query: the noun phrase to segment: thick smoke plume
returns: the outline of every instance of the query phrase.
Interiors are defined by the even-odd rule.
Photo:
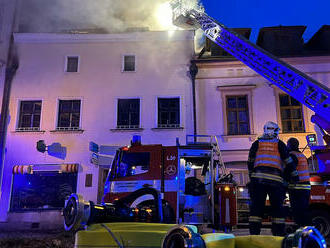
[[[21,0],[20,17],[20,32],[62,32],[78,30],[98,30],[102,32],[120,32],[136,28],[147,28],[150,30],[163,30],[164,28],[157,22],[157,9],[159,5],[169,1],[167,0]],[[195,2],[196,0],[190,1]]]

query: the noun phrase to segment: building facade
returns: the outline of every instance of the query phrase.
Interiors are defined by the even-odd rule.
[[[306,146],[305,135],[319,132],[310,121],[312,112],[243,64],[206,42],[205,46],[211,46],[210,52],[196,54],[193,31],[168,31],[162,32],[136,32],[113,34],[77,34],[16,33],[15,38],[20,65],[13,83],[10,104],[11,120],[8,127],[2,196],[0,207],[0,222],[22,223],[21,228],[46,228],[51,223],[62,224],[61,208],[65,197],[72,192],[81,193],[85,199],[100,202],[102,197],[104,182],[113,153],[116,147],[130,144],[133,135],[140,135],[143,144],[175,145],[177,137],[183,144],[186,136],[194,132],[193,111],[197,116],[197,134],[217,136],[227,170],[232,172],[239,186],[244,186],[249,181],[246,162],[251,144],[263,131],[263,124],[268,121],[277,122],[281,129],[280,137],[285,143],[291,136],[299,139],[301,149]],[[300,48],[300,56],[286,56],[282,50],[272,51],[286,62],[329,87],[330,57],[325,54],[304,55]],[[198,69],[195,82],[196,109],[193,108],[192,82],[188,72],[192,58]],[[305,149],[306,156],[310,155],[309,149]],[[243,35],[248,35],[243,28]],[[322,144],[322,137],[317,139]]]
[[[83,194],[84,198],[99,203],[103,192],[103,185],[111,158],[111,151],[103,157],[103,164],[99,163],[97,151],[93,153],[90,144],[97,144],[113,151],[115,147],[129,145],[133,135],[140,135],[143,143],[161,143],[165,145],[175,145],[176,137],[184,141],[186,134],[192,134],[191,91],[191,81],[187,74],[193,53],[193,31],[155,32],[137,32],[114,34],[33,34],[15,33],[15,41],[18,51],[20,66],[13,83],[10,104],[11,120],[8,127],[7,150],[4,170],[3,191],[0,214],[2,222],[24,221],[25,227],[45,228],[49,221],[63,223],[60,210],[63,206],[65,195],[71,192]],[[32,168],[34,174],[29,174]]]

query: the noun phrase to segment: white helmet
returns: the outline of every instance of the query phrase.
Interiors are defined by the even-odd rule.
[[[279,133],[280,128],[279,127],[276,123],[269,121],[264,125],[264,135],[266,135],[272,137],[277,137]]]

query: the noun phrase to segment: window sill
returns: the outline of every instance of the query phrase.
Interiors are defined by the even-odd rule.
[[[316,132],[289,132],[287,133],[279,133],[279,137],[281,138],[286,137],[284,138],[289,137],[304,137],[309,134],[313,134]]]
[[[170,130],[182,130],[185,128],[183,127],[158,127],[154,128],[151,128],[151,130],[155,131]]]
[[[246,135],[221,135],[222,139],[223,137],[224,142],[228,142],[232,139],[241,138],[246,138],[250,140],[248,141],[253,141],[257,138],[257,134],[250,134]]]
[[[16,130],[12,131],[12,133],[44,133],[47,131],[43,130]]]
[[[51,133],[82,133],[85,131],[81,129],[69,130],[59,130],[55,129],[57,130],[50,130]]]
[[[141,128],[113,128],[115,129],[110,129],[110,131],[115,132],[119,132],[124,131],[122,132],[135,131],[142,131],[145,129]]]

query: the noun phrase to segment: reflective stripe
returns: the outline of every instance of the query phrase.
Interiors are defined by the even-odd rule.
[[[133,192],[139,189],[144,187],[145,183],[151,185],[149,186],[158,190],[162,189],[161,188],[161,180],[135,180],[133,181],[112,181],[110,185],[110,192],[115,193]],[[173,192],[178,191],[178,185],[177,180],[165,180],[165,192]]]
[[[272,223],[277,224],[285,224],[285,219],[283,218],[272,218]]]
[[[278,163],[277,162],[266,160],[260,160],[255,163],[257,165],[261,164],[265,164],[270,163],[268,164],[276,165],[277,167]]]
[[[291,151],[290,154],[292,154],[296,156],[298,160],[298,163],[296,168],[297,172],[298,170],[299,182],[309,182],[310,180],[309,168],[308,163],[306,158],[302,153],[295,151]]]
[[[280,160],[281,159],[280,156],[275,155],[271,155],[261,154],[259,155],[257,155],[256,158],[271,158]]]
[[[290,175],[294,177],[294,176],[298,176],[299,172],[298,174],[298,171],[294,170],[296,171],[293,171]]]
[[[289,157],[284,160],[285,164],[288,164],[293,162],[293,159],[290,157]]]
[[[249,218],[249,222],[261,222],[262,220],[262,218],[258,216],[250,216]]]
[[[289,184],[288,188],[291,189],[298,189],[311,190],[311,185],[305,185],[293,184]]]
[[[278,139],[268,140],[262,140],[260,139],[255,161],[254,166],[255,167],[259,167],[259,166],[275,168],[281,170],[279,171],[283,171],[282,163],[281,160],[278,148]]]
[[[255,172],[253,173],[252,173],[251,177],[258,178],[266,179],[276,181],[283,183],[283,178],[280,176],[275,175],[271,174],[263,173],[259,172]]]

